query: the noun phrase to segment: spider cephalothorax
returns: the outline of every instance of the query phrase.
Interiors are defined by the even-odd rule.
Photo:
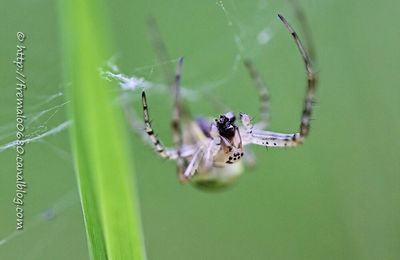
[[[250,165],[252,160],[247,146],[253,144],[265,147],[293,147],[302,143],[309,133],[314,96],[316,88],[316,79],[311,60],[296,33],[283,16],[278,15],[291,35],[299,51],[304,63],[307,77],[307,87],[300,124],[299,131],[292,133],[278,133],[265,130],[268,125],[269,97],[266,86],[251,61],[245,61],[245,65],[256,84],[260,98],[260,121],[253,125],[250,116],[244,113],[239,113],[240,125],[235,124],[236,116],[231,112],[222,114],[213,121],[203,117],[193,120],[181,121],[181,115],[182,105],[179,94],[183,58],[179,58],[173,87],[174,101],[172,120],[172,125],[174,148],[164,147],[153,131],[149,115],[147,101],[145,92],[142,93],[142,100],[145,129],[147,135],[161,157],[177,161],[178,174],[182,182],[190,181],[203,188],[218,188],[229,185],[242,171],[242,159]]]
[[[236,118],[232,112],[229,112],[221,116],[217,119],[215,119],[216,125],[221,136],[226,138],[229,140],[233,138],[235,134],[237,127],[234,123]]]

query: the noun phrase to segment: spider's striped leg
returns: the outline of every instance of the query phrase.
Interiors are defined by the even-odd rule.
[[[167,84],[171,86],[171,90],[173,101],[172,121],[171,125],[172,129],[174,145],[177,152],[177,170],[180,180],[184,180],[183,175],[183,171],[187,164],[187,160],[181,156],[181,148],[183,144],[182,137],[181,119],[182,115],[187,118],[188,111],[182,102],[180,98],[180,84],[183,60],[183,58],[179,58],[178,63],[176,69],[175,77],[173,77],[173,71],[168,61],[170,61],[166,46],[162,38],[155,20],[152,16],[148,21],[148,27],[150,36],[158,61],[161,63],[164,76]]]
[[[250,76],[253,80],[254,81],[259,94],[260,108],[259,108],[261,120],[262,121],[258,123],[258,127],[264,129],[262,128],[267,128],[269,124],[269,99],[270,99],[267,86],[261,77],[255,66],[252,62],[251,60],[245,60],[244,62],[245,66],[247,69]]]
[[[304,41],[308,51],[309,57],[310,57],[312,62],[315,64],[316,59],[316,55],[314,46],[313,42],[311,29],[307,20],[306,17],[304,10],[298,0],[290,0],[294,10],[294,12],[300,24],[300,27],[302,31]]]
[[[254,144],[263,146],[268,147],[293,147],[301,143],[302,139],[301,138],[300,133],[289,133],[289,134],[266,131],[255,128],[251,123],[250,117],[246,114],[240,112],[240,119],[244,128],[240,128],[241,135],[242,137],[243,145]]]
[[[176,157],[176,151],[172,150],[168,150],[162,145],[160,141],[156,136],[151,126],[151,125],[148,108],[146,96],[145,92],[143,90],[142,95],[142,99],[143,113],[144,117],[145,131],[149,137],[156,150],[162,158],[171,159],[175,159]]]
[[[141,138],[146,142],[149,142],[149,139],[147,133],[143,132],[143,122],[140,120],[139,120],[138,116],[134,110],[134,109],[129,106],[126,104],[124,104],[123,107],[125,117],[131,127],[132,130],[134,134]]]
[[[284,24],[292,36],[304,61],[307,77],[307,85],[306,94],[302,116],[301,118],[300,129],[299,133],[286,134],[264,131],[252,126],[249,116],[241,113],[240,116],[243,126],[241,130],[243,138],[243,142],[245,145],[250,143],[269,147],[292,147],[302,143],[309,133],[312,108],[314,102],[314,98],[316,87],[316,76],[311,63],[310,59],[297,34],[282,15],[278,15],[278,16]]]
[[[184,57],[180,57],[178,62],[176,70],[175,78],[173,88],[173,100],[172,121],[171,125],[172,129],[174,146],[177,152],[177,172],[180,179],[182,180],[182,176],[184,173],[184,169],[187,165],[187,161],[181,157],[181,148],[183,144],[182,130],[181,125],[181,116],[182,106],[180,96],[180,85],[182,72],[183,58]]]
[[[287,21],[282,15],[278,15],[278,16],[284,24],[289,32],[292,36],[303,59],[307,76],[307,86],[304,104],[301,120],[300,127],[299,139],[300,143],[309,133],[312,109],[314,102],[314,97],[316,89],[316,84],[317,78],[315,73],[310,59],[297,34]]]

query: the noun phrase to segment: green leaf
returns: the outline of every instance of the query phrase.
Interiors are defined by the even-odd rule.
[[[85,1],[74,0],[59,2],[59,9],[62,19],[62,43],[64,47],[65,69],[68,83],[67,92],[71,101],[70,112],[72,123],[71,135],[74,151],[76,170],[86,228],[90,254],[92,259],[132,259],[136,260],[145,259],[145,254],[134,182],[131,177],[133,172],[132,159],[131,153],[127,146],[127,137],[126,128],[120,108],[115,105],[115,97],[106,81],[100,78],[98,70],[109,55],[110,44],[108,42],[107,20],[102,9],[103,1]]]

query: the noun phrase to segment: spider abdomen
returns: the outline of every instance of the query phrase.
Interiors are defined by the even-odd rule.
[[[232,164],[226,164],[222,167],[213,167],[210,169],[204,171],[200,168],[197,174],[192,178],[191,183],[197,187],[197,188],[209,191],[219,191],[225,189],[233,184],[238,177],[240,176],[243,171],[243,165],[240,160],[239,162]]]

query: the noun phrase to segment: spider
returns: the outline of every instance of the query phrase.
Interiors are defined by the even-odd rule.
[[[259,75],[253,64],[249,61],[245,61],[245,65],[251,77],[255,81],[260,97],[260,107],[261,121],[253,126],[250,116],[244,113],[239,113],[240,127],[236,123],[237,119],[233,112],[222,114],[213,121],[202,117],[183,123],[181,122],[182,106],[180,98],[180,86],[183,58],[179,59],[176,69],[174,84],[174,101],[172,115],[172,128],[174,148],[166,148],[157,137],[151,125],[148,103],[145,91],[142,92],[142,102],[145,130],[157,153],[163,158],[177,161],[177,170],[179,178],[183,183],[190,182],[201,188],[210,190],[226,187],[234,181],[243,171],[242,159],[246,157],[245,146],[252,144],[268,147],[294,147],[302,143],[309,134],[310,126],[310,120],[316,86],[316,76],[309,57],[296,32],[282,15],[278,16],[291,35],[297,47],[304,62],[307,78],[307,85],[304,106],[302,113],[299,132],[286,134],[263,130],[268,126],[268,102],[269,98],[266,86]]]

